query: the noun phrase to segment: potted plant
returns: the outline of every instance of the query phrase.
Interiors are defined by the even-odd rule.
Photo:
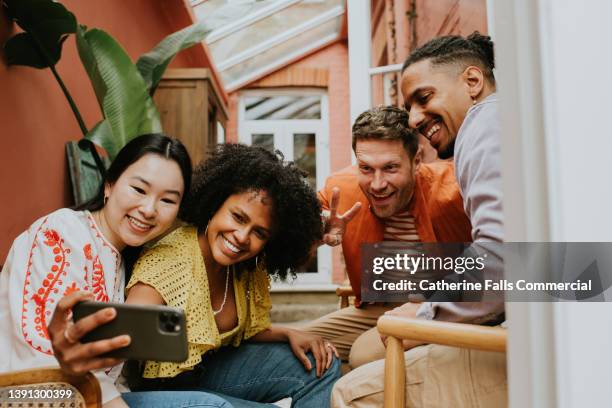
[[[7,65],[22,65],[40,69],[49,68],[63,91],[83,135],[78,148],[73,143],[68,145],[68,150],[86,156],[82,159],[96,167],[95,171],[83,174],[86,180],[72,179],[74,196],[77,204],[91,197],[95,193],[106,166],[95,149],[94,144],[103,148],[111,161],[120,149],[131,139],[141,134],[162,131],[160,117],[152,97],[166,68],[177,53],[202,41],[210,30],[202,23],[187,27],[166,37],[149,52],[143,55],[134,63],[118,42],[105,31],[94,28],[90,29],[77,23],[76,17],[60,3],[50,0],[0,0],[8,17],[14,21],[23,31],[8,39],[3,46]],[[56,69],[56,65],[60,58],[63,44],[67,37],[75,34],[78,54],[89,77],[104,118],[91,129],[87,128],[74,101]],[[72,160],[71,167],[79,165]]]

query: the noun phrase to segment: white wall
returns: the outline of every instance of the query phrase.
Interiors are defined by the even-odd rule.
[[[612,241],[612,214],[610,206],[612,199],[612,185],[610,178],[612,174],[612,130],[607,123],[612,114],[612,48],[609,43],[612,38],[612,2],[605,0],[540,0],[540,6],[545,94],[547,139],[550,155],[550,183],[558,187],[552,193],[552,231],[554,238],[566,241]]]
[[[607,123],[612,114],[612,19],[612,2],[604,0],[492,0],[498,61],[498,75],[502,103],[504,200],[508,240],[593,241],[612,241],[612,131]],[[510,401],[512,407],[612,407],[612,396],[609,391],[612,366],[612,303],[575,304],[565,303],[552,305],[532,304],[508,304],[510,327]]]
[[[612,37],[612,2],[604,0],[573,1],[563,0],[541,0],[540,5],[541,25],[545,76],[546,137],[549,148],[549,183],[556,188],[551,190],[551,239],[558,241],[612,241],[612,130],[605,119],[612,117],[612,55],[609,42]],[[555,326],[558,406],[562,408],[571,407],[603,407],[612,405],[612,396],[609,391],[612,368],[612,303],[589,304],[555,304]]]

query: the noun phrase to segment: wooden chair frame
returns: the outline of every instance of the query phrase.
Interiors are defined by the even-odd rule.
[[[91,372],[83,376],[72,376],[65,374],[60,368],[37,368],[0,374],[0,387],[32,385],[42,383],[50,383],[61,382],[70,384],[76,388],[83,397],[88,408],[102,408],[101,395],[101,389],[97,379]]]
[[[345,308],[349,306],[349,297],[354,296],[355,296],[352,287],[348,286],[339,286],[341,287],[337,287],[335,292],[338,297],[340,297],[340,308]]]
[[[420,341],[431,344],[437,344],[477,350],[501,352],[506,352],[507,342],[507,332],[504,328],[482,326],[470,324],[454,323],[406,318],[394,316],[383,316],[378,319],[377,329],[383,335],[388,336],[385,361],[384,402],[384,408],[405,408],[405,387],[406,379],[404,351],[401,339]]]

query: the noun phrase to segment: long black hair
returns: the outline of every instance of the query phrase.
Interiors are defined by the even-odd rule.
[[[97,211],[104,207],[105,184],[114,184],[128,167],[147,154],[156,154],[170,160],[176,162],[180,169],[183,178],[184,188],[184,194],[181,201],[181,206],[188,194],[192,176],[192,163],[189,155],[184,145],[178,140],[160,133],[140,135],[128,142],[120,151],[106,172],[105,177],[95,197],[73,208],[76,210],[82,210]]]
[[[114,184],[128,167],[147,154],[155,154],[176,162],[180,169],[183,178],[184,190],[180,205],[184,204],[190,188],[192,176],[192,163],[189,155],[184,145],[178,140],[160,133],[142,135],[133,139],[122,148],[104,175],[104,179],[96,196],[90,200],[72,209],[79,210],[99,211],[105,206],[105,184]],[[126,282],[128,282],[133,266],[141,252],[142,247],[126,247],[122,252],[126,273]]]

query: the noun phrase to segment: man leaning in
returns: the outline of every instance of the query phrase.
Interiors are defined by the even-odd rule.
[[[395,308],[399,304],[361,303],[361,244],[385,241],[418,242],[471,242],[469,218],[464,213],[459,187],[455,179],[453,161],[422,163],[417,134],[408,128],[408,116],[405,110],[391,106],[371,108],[357,118],[352,129],[352,145],[358,164],[346,168],[330,176],[319,194],[323,209],[330,212],[324,242],[331,245],[341,244],[349,280],[356,297],[354,305],[321,317],[307,326],[305,330],[318,334],[335,344],[343,361],[348,360],[352,368],[384,357],[384,348],[375,326],[378,318],[385,312]],[[406,304],[403,308],[415,314],[418,305]]]

